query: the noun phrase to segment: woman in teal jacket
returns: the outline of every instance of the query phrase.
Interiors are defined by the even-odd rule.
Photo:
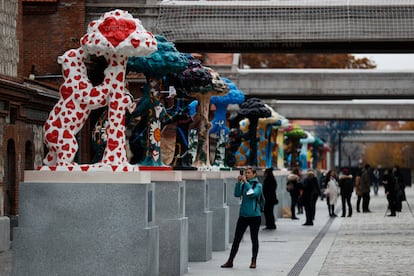
[[[258,181],[256,170],[250,167],[248,167],[243,175],[238,175],[238,181],[235,186],[234,196],[242,198],[240,209],[233,242],[229,258],[227,262],[220,267],[229,268],[233,267],[233,261],[237,253],[241,241],[247,227],[250,227],[250,235],[252,243],[252,256],[250,268],[256,268],[256,262],[259,246],[258,235],[261,222],[261,209],[258,201],[262,193],[262,184]]]

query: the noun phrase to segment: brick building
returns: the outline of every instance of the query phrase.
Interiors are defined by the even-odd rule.
[[[0,215],[8,215],[13,220],[18,213],[19,183],[24,180],[24,170],[29,170],[41,165],[44,154],[43,135],[42,127],[50,111],[59,98],[60,67],[56,61],[58,56],[68,49],[79,47],[79,40],[85,29],[85,6],[84,1],[77,1],[67,2],[56,0],[7,0],[0,5],[0,13],[3,17],[0,21],[0,182]]]
[[[3,17],[0,21],[0,40],[0,215],[7,215],[13,219],[18,213],[19,183],[24,180],[24,171],[34,169],[41,165],[45,152],[43,140],[43,126],[50,111],[59,98],[59,87],[61,80],[61,69],[56,59],[68,49],[80,47],[79,41],[86,29],[85,20],[92,15],[86,13],[87,0],[66,1],[58,0],[6,0],[0,7],[0,13]],[[93,154],[90,143],[90,128],[99,115],[99,111],[91,114],[90,118],[79,135],[80,145],[76,162],[85,163],[89,162]],[[218,56],[208,55],[199,57],[214,66],[224,65],[226,68],[231,62],[231,54]],[[130,83],[130,91],[138,96],[143,79],[138,78]],[[90,6],[103,4],[100,10],[108,8],[103,1],[89,1]],[[96,10],[92,14],[99,14]]]

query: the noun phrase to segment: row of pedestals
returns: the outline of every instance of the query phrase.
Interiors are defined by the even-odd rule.
[[[20,183],[20,204],[19,227],[14,229],[12,275],[182,275],[187,272],[188,262],[209,261],[212,257],[212,251],[225,251],[233,238],[235,226],[239,211],[240,199],[233,196],[234,186],[239,171],[202,172],[198,171],[147,171],[116,173],[112,172],[71,172],[25,171],[25,182]],[[279,184],[278,193],[280,199],[285,196]],[[278,181],[283,183],[283,175]]]

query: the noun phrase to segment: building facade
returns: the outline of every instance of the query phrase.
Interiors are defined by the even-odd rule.
[[[43,125],[47,118],[50,111],[59,98],[60,67],[57,63],[57,57],[70,48],[79,47],[79,40],[85,29],[84,17],[85,6],[84,1],[67,2],[56,0],[8,0],[1,3],[0,8],[1,18],[0,23],[0,149],[0,204],[0,215],[10,216],[12,220],[19,214],[19,183],[24,180],[24,171],[34,169],[41,165],[44,154],[43,133]]]

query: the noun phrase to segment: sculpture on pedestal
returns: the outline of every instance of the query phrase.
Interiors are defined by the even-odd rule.
[[[229,88],[229,92],[223,96],[212,96],[209,103],[214,104],[216,109],[214,113],[214,117],[212,121],[212,127],[210,130],[210,135],[213,134],[217,136],[216,150],[214,158],[213,166],[224,167],[226,166],[225,161],[225,153],[226,143],[229,131],[230,131],[226,124],[227,118],[226,120],[227,106],[230,104],[241,104],[245,99],[243,92],[237,88],[235,84],[225,77],[221,79],[225,81]]]
[[[143,56],[148,55],[157,50],[157,43],[153,35],[145,30],[138,19],[134,19],[127,11],[115,10],[104,14],[99,19],[91,22],[88,26],[88,31],[81,39],[81,48],[68,50],[64,55],[58,58],[58,62],[62,64],[63,82],[60,88],[61,97],[50,113],[44,126],[46,146],[50,149],[44,161],[45,165],[56,166],[66,166],[73,165],[73,159],[78,149],[78,145],[75,136],[86,122],[91,110],[101,107],[108,106],[108,126],[106,130],[107,142],[101,164],[106,165],[127,165],[125,137],[125,109],[133,110],[135,106],[132,97],[125,88],[125,73],[128,56]],[[88,55],[104,56],[108,65],[104,72],[104,81],[97,86],[93,86],[87,75],[85,61]]]
[[[247,156],[247,165],[252,166],[257,166],[257,139],[256,135],[258,124],[259,119],[269,117],[271,116],[271,112],[265,105],[261,99],[255,98],[250,98],[244,102],[240,105],[240,109],[237,114],[242,118],[249,119],[242,121],[242,124],[246,124],[247,132],[242,135],[244,140],[249,141],[249,145],[248,152],[243,153]]]
[[[276,167],[280,169],[285,168],[284,159],[284,135],[285,131],[288,131],[292,129],[292,125],[284,116],[280,115],[280,120],[281,124],[278,129],[276,138],[277,152],[277,156]]]
[[[193,167],[192,166],[193,155],[189,152],[189,126],[193,121],[192,117],[195,115],[198,102],[197,100],[191,100],[186,89],[185,89],[181,74],[172,73],[167,75],[166,79],[168,84],[174,86],[177,94],[174,100],[174,107],[168,113],[170,117],[168,121],[176,121],[176,130],[174,151],[171,164],[175,169],[186,170],[193,170],[197,168]],[[190,68],[194,61],[193,57],[188,56],[188,65]]]
[[[308,148],[309,144],[311,144],[315,142],[315,138],[310,132],[306,131],[305,130],[306,137],[299,140],[299,143],[302,145],[299,156],[299,160],[301,165],[301,169],[303,170],[307,170],[309,166],[308,165]]]
[[[131,71],[144,73],[147,79],[147,83],[144,87],[144,98],[148,99],[145,106],[142,104],[133,112],[132,116],[140,116],[144,114],[148,114],[147,119],[147,137],[145,158],[140,164],[146,166],[163,166],[160,149],[161,137],[161,122],[162,118],[165,114],[165,109],[160,105],[161,93],[163,87],[162,78],[169,73],[177,73],[183,71],[187,66],[187,61],[186,57],[175,49],[173,43],[169,42],[162,36],[156,36],[158,48],[157,51],[146,57],[131,57],[128,61],[128,69]]]
[[[306,137],[306,135],[304,131],[301,127],[296,124],[292,124],[294,125],[290,128],[290,130],[285,132],[285,136],[287,137],[285,148],[285,153],[287,153],[286,158],[287,166],[291,168],[298,166],[297,162],[297,158],[299,146],[299,140]]]
[[[211,125],[208,118],[211,96],[218,95],[225,95],[228,91],[228,85],[220,78],[219,74],[210,68],[194,64],[194,67],[189,68],[182,73],[184,84],[191,97],[197,98],[199,110],[195,115],[196,118],[194,119],[197,123],[198,135],[197,150],[195,160],[193,165],[198,168],[206,168],[210,166],[209,153],[209,132]],[[201,77],[206,80],[212,80],[209,82],[204,83],[197,81],[198,77]]]
[[[188,59],[189,61],[188,68],[179,74],[179,77],[183,87],[190,97],[195,98],[198,102],[196,114],[193,117],[193,124],[196,130],[190,131],[189,136],[189,152],[196,144],[194,163],[193,161],[193,166],[197,168],[205,168],[210,166],[209,154],[208,135],[211,125],[208,118],[210,103],[210,97],[216,95],[223,95],[227,93],[228,87],[224,81],[220,79],[220,76],[210,68],[201,65],[200,61],[189,55]],[[197,143],[193,142],[191,138],[193,132],[197,133]]]

